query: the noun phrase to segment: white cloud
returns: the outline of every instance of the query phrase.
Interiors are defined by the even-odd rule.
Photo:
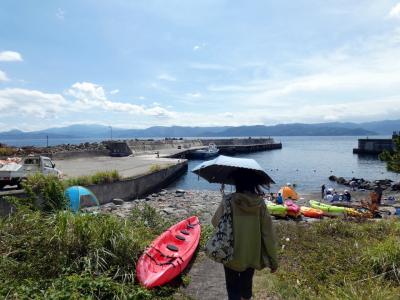
[[[203,43],[195,45],[196,46],[192,46],[194,47],[192,48],[194,52],[204,49],[207,45],[207,43],[204,43],[203,41]]]
[[[65,14],[66,14],[65,10],[61,9],[63,8],[58,8],[56,13],[56,17],[61,20],[64,20],[65,18]]]
[[[273,120],[264,118],[263,123],[276,121],[277,123],[294,122],[319,122],[331,120],[350,121],[361,121],[399,118],[400,112],[396,107],[400,107],[400,59],[400,30],[395,30],[389,33],[356,40],[333,51],[324,55],[319,55],[295,62],[289,61],[276,73],[270,73],[268,78],[260,78],[239,84],[211,85],[206,90],[216,99],[230,99],[231,106],[238,112],[247,111],[248,117],[235,114],[235,118],[241,118],[244,122],[263,119],[257,111],[262,111],[264,115],[273,116]]]
[[[111,90],[109,93],[113,95],[119,93],[119,89],[113,89],[115,90]]]
[[[199,98],[203,95],[199,92],[195,92],[193,93],[187,93],[186,96],[190,98]]]
[[[173,82],[176,81],[176,78],[168,74],[164,73],[157,76],[157,78],[158,80],[169,81]]]
[[[393,7],[392,8],[389,13],[389,17],[392,18],[400,18],[400,2],[398,3]]]
[[[4,51],[0,52],[0,61],[6,62],[17,61],[21,61],[23,60],[21,54],[17,52],[13,51]]]
[[[105,92],[102,86],[93,83],[87,82],[78,83],[73,84],[71,88],[66,91],[67,95],[74,97],[76,100],[76,104],[79,109],[101,108],[102,109],[108,111],[120,112],[132,114],[159,117],[171,117],[174,113],[163,108],[159,106],[147,107],[130,103],[122,102],[114,102],[106,98]]]
[[[190,68],[200,70],[205,70],[224,71],[230,71],[234,70],[234,68],[230,66],[220,64],[202,63],[191,63],[189,66]]]
[[[2,117],[13,115],[21,117],[28,117],[33,119],[42,118],[54,118],[59,113],[63,112],[69,104],[60,94],[55,94],[45,93],[35,90],[30,90],[15,88],[9,88],[7,89],[0,90],[0,114]]]
[[[8,81],[8,77],[7,77],[6,73],[0,70],[0,82],[3,81]]]

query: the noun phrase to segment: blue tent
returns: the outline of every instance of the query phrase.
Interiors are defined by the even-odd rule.
[[[69,205],[70,209],[74,212],[78,212],[79,211],[81,207],[82,197],[87,196],[84,200],[88,199],[90,203],[94,205],[99,206],[99,202],[95,195],[88,189],[81,186],[74,186],[67,188],[64,193],[66,198],[69,201]]]

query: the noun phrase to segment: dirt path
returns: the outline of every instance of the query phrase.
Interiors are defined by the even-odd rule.
[[[198,257],[197,257],[195,262],[191,268],[188,274],[190,278],[190,283],[186,288],[182,288],[181,292],[186,296],[192,299],[205,300],[212,300],[216,299],[220,300],[227,299],[227,295],[225,285],[225,279],[224,272],[222,264],[217,263],[213,261],[206,257],[204,253],[199,253]]]

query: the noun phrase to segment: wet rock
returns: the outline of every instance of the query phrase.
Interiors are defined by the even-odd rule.
[[[148,197],[145,198],[145,201],[149,201],[153,199],[152,198],[148,196]]]
[[[184,194],[185,192],[185,190],[179,189],[177,189],[175,193],[178,194]]]
[[[112,203],[114,203],[116,205],[123,205],[125,201],[122,199],[118,198],[114,198],[113,200],[112,198]]]
[[[181,216],[186,216],[188,215],[188,211],[184,209],[174,209],[175,216],[176,215],[180,217]]]
[[[330,175],[328,179],[331,181],[336,181],[337,179],[337,177],[333,175],[331,175],[331,177]]]
[[[175,208],[166,207],[168,208],[164,208],[162,211],[167,214],[170,215],[174,213],[175,212]]]
[[[393,191],[400,191],[400,182],[392,184],[391,189]]]

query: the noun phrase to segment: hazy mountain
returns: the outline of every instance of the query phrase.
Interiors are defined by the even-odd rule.
[[[47,135],[50,138],[72,138],[76,136],[69,134],[54,133],[50,133],[46,134],[40,131],[29,132],[25,132],[18,130],[14,129],[6,132],[0,132],[0,141],[1,143],[1,139],[45,139]]]
[[[151,128],[143,129],[119,130],[115,137],[193,137],[204,136],[204,133],[209,132],[213,134],[217,134],[221,133],[231,127],[192,127],[176,126],[168,127],[160,126],[150,127]]]
[[[361,127],[367,130],[370,130],[376,132],[380,134],[390,135],[395,131],[400,131],[400,119],[398,120],[387,120],[383,121],[371,122],[361,123],[360,126]]]
[[[398,120],[388,120],[373,122],[357,123],[345,122],[347,123],[335,122],[312,124],[292,123],[294,124],[280,124],[272,126],[257,125],[255,126],[245,126],[231,127],[227,126],[215,127],[197,127],[175,126],[168,127],[164,126],[156,126],[144,129],[128,129],[112,127],[112,134],[113,138],[117,138],[172,137],[201,137],[212,136],[216,137],[223,136],[317,136],[359,136],[379,134],[391,135],[393,131],[400,131],[400,119]],[[76,124],[70,126],[29,132],[25,132],[18,130],[12,130],[0,133],[0,143],[2,139],[45,139],[47,135],[50,138],[103,138],[108,139],[111,135],[111,126],[97,125]]]
[[[206,134],[209,136],[349,136],[372,135],[377,133],[360,128],[351,128],[328,126],[324,126],[324,124],[280,124],[273,126],[265,126],[261,125],[253,126],[242,126],[230,128],[220,133],[215,134],[211,133]]]

